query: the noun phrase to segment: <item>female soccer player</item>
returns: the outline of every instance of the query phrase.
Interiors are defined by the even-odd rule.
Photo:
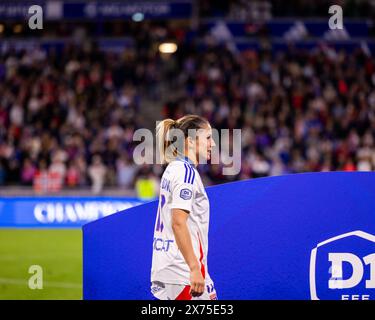
[[[207,262],[209,217],[209,200],[198,172],[196,168],[200,160],[209,160],[211,156],[211,150],[215,145],[210,124],[206,119],[195,115],[187,115],[177,120],[167,119],[159,123],[156,130],[159,151],[162,163],[168,164],[163,174],[161,181],[159,201],[154,233],[151,279],[151,292],[159,300],[210,300],[217,299],[215,288],[208,272]],[[179,133],[183,144],[177,139],[177,146],[172,140],[173,131],[178,137]]]

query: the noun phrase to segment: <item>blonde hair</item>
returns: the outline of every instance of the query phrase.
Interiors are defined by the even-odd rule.
[[[196,115],[186,115],[175,121],[175,120],[169,118],[159,122],[156,128],[156,135],[157,147],[159,152],[160,160],[159,158],[161,164],[169,163],[174,160],[178,156],[183,156],[175,145],[171,146],[173,142],[171,138],[171,133],[172,129],[177,129],[181,130],[183,134],[185,139],[189,136],[189,130],[194,129],[200,129],[204,127],[210,123],[204,118],[200,116]]]

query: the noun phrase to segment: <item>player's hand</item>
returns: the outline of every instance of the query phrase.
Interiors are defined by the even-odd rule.
[[[190,284],[191,282],[190,294],[191,296],[196,297],[200,296],[203,294],[205,286],[205,281],[199,268],[195,268],[191,270],[190,275]]]

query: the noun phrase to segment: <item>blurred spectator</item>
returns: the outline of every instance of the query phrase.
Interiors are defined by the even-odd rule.
[[[159,189],[159,185],[160,181],[152,171],[152,168],[146,165],[144,165],[144,166],[140,168],[135,184],[136,192],[137,192],[137,196],[141,199],[147,200],[148,199],[153,199],[158,196]]]
[[[23,184],[31,186],[33,182],[35,174],[36,174],[37,170],[36,168],[30,159],[25,159],[24,161],[22,170],[21,175],[21,180]]]
[[[105,181],[106,173],[107,169],[105,165],[102,162],[102,158],[98,155],[94,155],[93,158],[92,163],[88,168],[88,173],[91,180],[92,186],[92,193],[96,195],[100,194],[103,188]]]
[[[3,185],[5,181],[5,177],[6,171],[5,171],[3,166],[1,162],[0,163],[0,185]]]
[[[52,188],[50,187],[51,183],[50,181],[47,162],[43,159],[41,159],[38,164],[38,168],[34,176],[33,185],[33,187],[36,193],[45,193],[50,192]]]
[[[78,186],[80,181],[80,171],[75,161],[71,160],[69,163],[66,174],[66,183],[67,187],[73,188]]]
[[[66,173],[66,167],[65,162],[66,160],[65,153],[61,152],[56,152],[53,157],[52,160],[52,162],[49,168],[50,173],[51,172],[55,172],[61,176],[62,181],[65,177]]]
[[[127,156],[123,156],[118,159],[116,163],[117,175],[117,182],[120,187],[128,188],[132,188],[134,185],[134,180],[136,173],[137,169],[135,165],[131,163]]]

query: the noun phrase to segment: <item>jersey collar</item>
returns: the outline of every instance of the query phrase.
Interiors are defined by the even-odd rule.
[[[184,161],[185,161],[194,166],[195,168],[195,165],[193,161],[189,158],[186,156],[182,156],[184,157],[177,157],[177,160]]]

